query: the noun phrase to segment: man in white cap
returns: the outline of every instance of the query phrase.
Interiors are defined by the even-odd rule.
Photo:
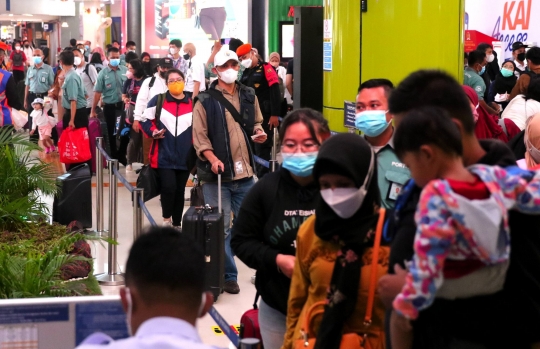
[[[237,282],[237,271],[230,245],[231,235],[230,223],[231,211],[237,216],[243,199],[254,183],[254,175],[255,165],[253,161],[252,142],[263,144],[267,137],[262,128],[263,117],[254,90],[237,82],[238,72],[240,68],[238,57],[235,52],[228,50],[222,50],[215,55],[213,73],[217,74],[218,79],[212,83],[208,90],[200,93],[195,99],[193,113],[193,143],[198,156],[197,163],[197,173],[199,180],[203,182],[203,191],[205,202],[211,206],[218,206],[218,197],[217,174],[222,172],[222,181],[221,194],[225,225],[225,280],[224,291],[233,294],[239,293],[240,289]],[[228,130],[227,134],[219,131],[224,129]]]

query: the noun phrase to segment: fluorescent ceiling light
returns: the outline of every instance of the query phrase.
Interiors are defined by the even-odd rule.
[[[30,14],[23,14],[23,16],[28,16],[32,17],[34,15]]]
[[[65,28],[69,27],[69,25],[65,20],[63,23],[62,21],[61,27]]]
[[[10,13],[8,16],[12,17],[14,15]]]

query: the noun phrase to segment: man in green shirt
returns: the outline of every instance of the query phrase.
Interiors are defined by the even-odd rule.
[[[500,105],[493,103],[489,105],[485,102],[484,97],[487,88],[483,78],[481,76],[485,71],[487,63],[486,52],[475,50],[469,53],[468,60],[468,67],[465,68],[464,75],[464,85],[468,86],[474,89],[479,98],[479,104],[483,106],[490,114],[497,115],[502,111]]]
[[[91,117],[97,117],[96,112],[97,105],[101,98],[103,99],[103,111],[107,127],[111,152],[110,156],[115,159],[117,155],[116,141],[114,143],[114,133],[116,125],[117,116],[121,115],[123,107],[123,103],[121,98],[123,85],[127,78],[126,77],[127,67],[120,65],[120,54],[118,48],[112,47],[108,51],[108,55],[109,65],[99,72],[94,89],[94,99],[91,113]]]
[[[25,83],[25,91],[24,108],[30,113],[33,109],[30,104],[37,98],[43,98],[47,96],[49,90],[54,83],[55,76],[51,67],[43,62],[44,56],[41,49],[33,49],[33,57],[27,59],[32,59],[34,64],[28,68]]]
[[[75,129],[77,128],[88,127],[89,122],[86,110],[87,101],[86,103],[84,86],[80,77],[76,72],[74,66],[74,55],[72,50],[61,52],[60,59],[60,68],[65,72],[65,79],[62,88],[63,93],[62,100],[62,106],[65,110],[63,117],[63,125],[64,129],[69,128]],[[70,164],[69,168],[78,165],[76,164]]]
[[[360,86],[356,101],[356,117],[355,124],[358,129],[362,131],[366,140],[370,145],[377,157],[377,166],[378,184],[381,197],[381,203],[383,208],[390,209],[394,208],[395,202],[403,186],[410,178],[410,172],[406,165],[401,162],[395,153],[393,141],[394,129],[392,125],[392,115],[388,113],[388,100],[394,88],[392,82],[386,79],[373,79],[364,82]]]

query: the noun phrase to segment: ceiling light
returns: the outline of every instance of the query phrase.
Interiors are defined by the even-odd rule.
[[[69,27],[69,25],[65,20],[63,23],[62,21],[61,27],[65,28]]]
[[[32,17],[34,15],[30,14],[23,14],[23,16],[28,16]]]
[[[14,15],[10,13],[8,16],[12,17]]]

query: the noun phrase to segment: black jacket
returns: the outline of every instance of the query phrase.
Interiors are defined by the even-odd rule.
[[[540,216],[533,216],[511,211],[509,220],[511,232],[511,250],[510,265],[504,290],[498,294],[451,301],[437,298],[431,307],[421,312],[418,319],[414,324],[415,337],[414,349],[436,348],[445,349],[449,342],[456,339],[485,344],[487,348],[528,348],[531,342],[540,341],[540,266]],[[396,222],[397,215],[390,215],[388,235],[392,237],[389,272],[393,274],[393,267],[396,263],[404,267],[404,261],[410,261],[414,254],[413,244],[416,231],[414,216],[422,189],[416,187],[411,193],[408,200],[399,213],[399,222]],[[481,145],[487,154],[477,162],[480,164],[505,166],[516,166],[516,161],[510,149],[501,141],[481,140]],[[510,331],[518,334],[514,336],[500,336],[496,334]],[[505,339],[509,339],[511,343],[503,343]]]
[[[256,289],[263,299],[269,306],[287,315],[287,306],[290,284],[290,279],[282,274],[278,269],[276,262],[277,254],[296,255],[296,246],[295,242],[298,229],[302,223],[314,213],[316,205],[318,189],[314,183],[305,187],[300,186],[297,182],[293,180],[288,170],[281,168],[278,172],[267,174],[255,184],[244,199],[238,216],[235,221],[232,231],[231,247],[238,258],[251,268],[256,269]]]

